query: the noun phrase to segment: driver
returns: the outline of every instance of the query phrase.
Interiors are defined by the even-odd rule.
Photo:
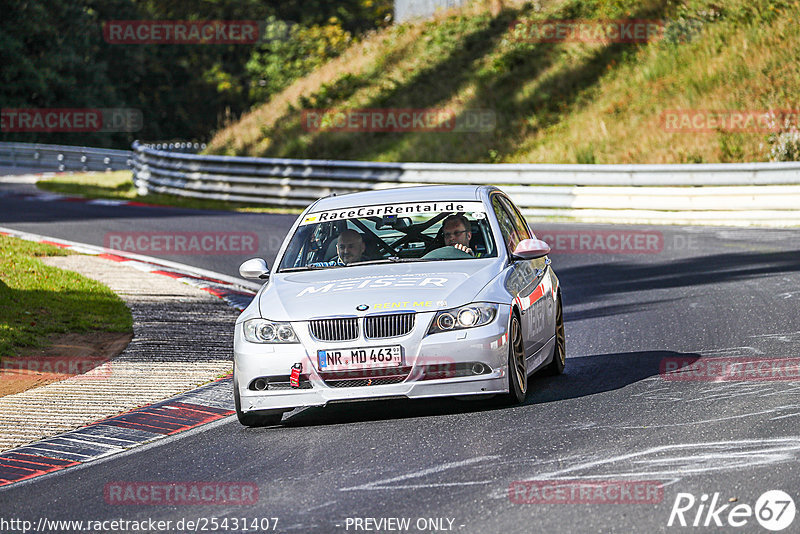
[[[457,214],[453,214],[444,219],[442,227],[442,235],[444,240],[445,246],[453,246],[457,249],[475,256],[474,252],[469,246],[472,235],[470,231],[471,226],[467,218],[463,215]]]
[[[309,266],[313,267],[342,266],[362,261],[366,246],[362,234],[352,229],[346,229],[340,234],[336,245],[338,257],[329,261],[314,263]]]

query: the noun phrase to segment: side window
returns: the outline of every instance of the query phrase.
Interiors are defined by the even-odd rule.
[[[509,253],[513,252],[521,239],[517,228],[512,217],[506,209],[501,203],[499,196],[495,195],[492,199],[492,206],[497,218],[505,242]]]
[[[513,204],[506,198],[500,197],[501,204],[503,205],[511,216],[518,233],[521,239],[530,239],[531,237],[529,229],[527,224],[522,216]]]

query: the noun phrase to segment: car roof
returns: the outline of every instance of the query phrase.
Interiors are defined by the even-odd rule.
[[[319,200],[315,203],[310,211],[313,212],[340,209],[356,206],[386,204],[406,202],[459,201],[470,201],[481,200],[482,191],[487,191],[494,188],[490,186],[480,185],[427,185],[423,186],[398,187],[390,189],[366,191],[326,197]]]

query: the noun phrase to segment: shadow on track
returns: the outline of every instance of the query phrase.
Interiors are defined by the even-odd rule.
[[[537,377],[529,384],[531,390],[524,405],[532,405],[559,401],[587,396],[619,389],[651,377],[658,376],[664,359],[680,358],[684,365],[691,363],[702,357],[697,353],[681,353],[673,351],[640,351],[642,352],[614,353],[568,359],[565,374],[554,377]]]
[[[565,374],[556,377],[532,376],[529,382],[530,391],[523,407],[582,397],[615,390],[659,374],[661,361],[666,358],[698,359],[700,355],[665,351],[645,351],[602,355],[568,359]],[[310,408],[284,418],[283,427],[301,427],[413,418],[419,418],[509,409],[499,397],[463,401],[455,399],[421,399],[417,400],[403,399],[340,403],[318,408]]]
[[[668,299],[659,299],[650,301],[608,305],[604,306],[593,306],[589,309],[573,310],[569,303],[565,306],[564,317],[567,324],[571,322],[622,314],[639,313],[649,310],[656,309],[667,304],[671,304],[683,300],[680,298],[670,298]],[[582,295],[579,299],[583,300]]]
[[[580,296],[582,302],[602,300],[612,293],[633,293],[647,290],[721,284],[727,282],[734,282],[782,273],[800,272],[800,251],[730,253],[698,256],[654,264],[622,263],[599,263],[587,269],[585,265],[557,269],[559,277],[564,285]]]

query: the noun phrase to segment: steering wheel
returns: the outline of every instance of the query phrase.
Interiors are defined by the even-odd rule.
[[[445,246],[433,250],[422,256],[422,259],[456,259],[473,258],[474,256],[464,251],[458,249],[453,246]]]

